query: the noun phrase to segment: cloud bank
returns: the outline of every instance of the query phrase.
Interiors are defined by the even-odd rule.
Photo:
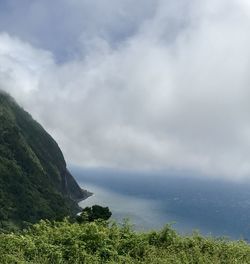
[[[65,39],[70,38],[68,31],[72,31],[73,40],[79,44],[75,50],[77,56],[71,56],[59,64],[57,55],[66,53],[50,43],[46,40],[33,42],[31,37],[15,34],[23,31],[18,29],[5,30],[0,36],[0,87],[12,94],[56,139],[64,152],[68,162],[84,166],[98,166],[137,169],[169,169],[192,170],[204,175],[237,179],[250,177],[250,47],[250,6],[246,0],[197,1],[147,1],[145,11],[141,0],[136,4],[131,1],[110,1],[103,6],[103,1],[75,1],[70,4],[73,11],[73,4],[88,14],[89,24],[85,27],[80,23],[77,29],[73,30],[79,18],[70,17],[65,33]],[[34,1],[45,7],[47,1]],[[62,5],[68,8],[69,2],[65,0]],[[104,12],[104,18],[96,11]],[[124,19],[124,27],[122,24],[121,15]],[[67,41],[70,50],[73,46]],[[110,16],[110,20],[106,20],[106,16]]]

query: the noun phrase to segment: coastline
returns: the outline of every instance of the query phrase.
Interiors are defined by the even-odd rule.
[[[82,201],[85,200],[95,194],[87,190],[83,189],[81,189],[83,194],[83,197],[75,200],[78,204]]]
[[[84,209],[81,205],[80,207],[80,202],[84,201],[85,200],[94,195],[94,193],[87,191],[89,190],[82,189],[83,194],[84,192],[84,197],[80,199],[77,199],[76,201],[80,210],[77,214],[78,215],[80,215],[83,209]]]

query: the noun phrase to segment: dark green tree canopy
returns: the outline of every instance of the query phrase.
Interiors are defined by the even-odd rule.
[[[89,207],[84,208],[81,214],[77,217],[77,221],[80,223],[87,222],[92,222],[92,221],[100,219],[101,220],[108,220],[111,216],[112,214],[108,207],[104,207],[97,205],[93,205],[95,206]]]

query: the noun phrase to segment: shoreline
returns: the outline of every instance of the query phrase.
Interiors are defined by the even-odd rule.
[[[82,210],[85,208],[81,206],[80,203],[81,202],[85,200],[94,195],[95,194],[87,190],[83,189],[82,188],[82,192],[86,195],[85,196],[84,198],[75,200],[77,203],[80,210],[77,214],[78,215],[80,215],[82,211]]]
[[[78,199],[75,199],[75,200],[78,204],[78,206],[80,202],[85,200],[94,195],[95,194],[87,190],[83,189],[81,189],[83,194],[83,197]]]

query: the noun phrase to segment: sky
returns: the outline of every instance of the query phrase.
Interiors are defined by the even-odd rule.
[[[53,0],[0,0],[0,88],[10,93],[58,142],[68,163],[86,167],[101,167],[140,170],[174,170],[193,171],[203,177],[218,177],[233,180],[250,179],[250,5],[248,0],[136,0]]]

